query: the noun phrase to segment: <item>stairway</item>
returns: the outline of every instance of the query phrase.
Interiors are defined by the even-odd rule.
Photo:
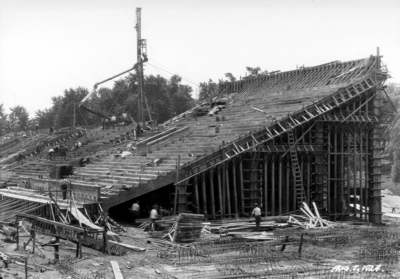
[[[293,131],[292,129],[288,129],[287,131],[289,146],[291,161],[292,170],[294,185],[296,193],[296,199],[298,207],[299,209],[302,205],[302,203],[306,201],[305,193],[304,189],[301,169],[299,163],[296,149],[296,145],[294,136]]]

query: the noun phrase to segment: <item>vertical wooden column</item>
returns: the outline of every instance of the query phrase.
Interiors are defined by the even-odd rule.
[[[333,125],[335,125],[334,134],[334,150],[335,156],[334,154],[333,175],[333,185],[334,189],[333,194],[333,200],[334,214],[334,221],[338,220],[337,219],[337,200],[338,196],[337,192],[338,184],[338,175],[337,177],[338,169],[338,141],[337,139],[338,135],[337,130],[338,128],[336,124]]]
[[[311,204],[311,162],[309,157],[307,167],[307,194],[306,201],[307,199],[307,204]]]
[[[286,157],[286,167],[285,171],[286,175],[286,185],[285,189],[286,201],[286,212],[289,212],[290,210],[290,176],[290,164],[288,159]]]
[[[271,203],[272,209],[271,207],[272,216],[275,216],[275,198],[276,200],[275,193],[275,154],[272,155],[271,172]]]
[[[323,197],[324,193],[323,194],[324,182],[323,180],[324,176],[324,171],[323,148],[324,141],[323,136],[323,124],[320,122],[316,124],[315,128],[315,142],[316,146],[315,149],[317,153],[316,152],[315,161],[315,187],[316,197],[315,197],[318,208],[323,208],[324,206],[324,201]]]
[[[365,154],[364,158],[365,166],[364,172],[365,170],[364,179],[364,190],[366,194],[367,192],[367,198],[369,194],[368,187],[369,169],[369,145],[368,134],[368,130],[364,130],[365,140]],[[366,212],[366,219],[370,218],[369,217],[369,214],[371,210],[368,205],[368,197],[366,201],[365,199],[365,205],[367,209],[368,207],[368,212]]]
[[[227,164],[225,169],[226,181],[225,179],[226,183],[225,185],[226,193],[227,207],[227,211],[230,219],[232,217],[231,210],[230,190],[230,186],[229,171],[229,164]]]
[[[354,134],[353,142],[353,149],[354,147],[353,154],[353,187],[354,195],[353,193],[354,203],[353,201],[354,209],[354,216],[357,216],[357,191],[356,187],[357,179],[357,149],[356,151],[357,145],[357,140],[356,127],[354,124],[353,129],[354,127],[353,136]]]
[[[236,162],[232,162],[232,174],[233,190],[234,202],[235,218],[239,218],[238,202],[237,187],[237,180],[236,169],[237,165]]]
[[[239,160],[239,181],[240,193],[241,197],[240,198],[241,209],[243,216],[246,212],[245,213],[244,196],[244,189],[243,174],[243,170],[242,157],[240,157]]]
[[[200,214],[200,206],[199,197],[198,184],[199,176],[197,176],[193,178],[194,187],[194,191],[196,207],[196,213],[199,214]]]
[[[363,169],[362,164],[363,164],[362,160],[363,148],[362,129],[360,129],[359,134],[360,143],[359,144],[359,150],[360,150],[358,158],[359,160],[359,180],[360,198],[360,218],[363,219],[364,219],[364,215],[365,217],[363,210],[364,204],[363,187],[363,179],[362,181],[363,175]]]
[[[281,155],[277,155],[279,156],[279,181],[278,198],[279,206],[278,210],[278,214],[281,215],[282,213],[282,186],[283,178],[282,171],[283,167],[282,163],[282,159]]]
[[[346,167],[347,169],[347,177],[346,181],[347,185],[347,192],[346,203],[347,213],[349,217],[350,215],[351,210],[350,203],[350,198],[351,182],[350,178],[351,176],[350,155],[351,137],[350,132],[351,130],[349,126],[351,125],[347,124],[346,128],[347,140],[346,145],[347,143],[347,157],[346,155],[347,161]]]
[[[266,154],[264,154],[263,162],[264,166],[264,182],[263,180],[264,186],[264,206],[265,216],[268,216],[268,208],[269,204],[268,199],[268,160],[268,155]]]
[[[207,207],[207,203],[206,186],[206,179],[205,172],[203,172],[202,175],[202,192],[203,206],[203,210],[205,217],[206,221],[208,218]]]
[[[222,185],[221,180],[221,171],[217,171],[218,180],[218,184],[219,202],[220,210],[221,214],[221,218],[224,218],[225,216],[224,204],[223,199]],[[219,169],[222,170],[222,168]]]
[[[214,180],[213,182],[214,176],[214,172],[212,168],[209,172],[210,189],[211,207],[211,214],[213,219],[215,219],[216,215],[215,206],[214,187]]]
[[[340,210],[341,216],[343,219],[345,212],[344,207],[345,209],[344,190],[345,177],[344,154],[344,137],[343,124],[341,127],[342,131],[340,135],[340,153],[341,151],[340,160],[340,176],[339,174],[340,180],[340,201],[339,206],[340,204]]]

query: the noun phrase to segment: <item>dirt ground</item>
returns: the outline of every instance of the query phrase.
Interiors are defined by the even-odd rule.
[[[83,247],[83,259],[78,259],[75,264],[69,264],[65,259],[74,259],[75,253],[75,244],[68,241],[61,241],[60,249],[62,261],[71,269],[67,272],[52,263],[54,256],[54,251],[52,247],[46,247],[42,248],[46,258],[41,258],[37,249],[33,255],[31,242],[25,251],[20,243],[20,248],[16,251],[16,243],[8,241],[4,236],[0,234],[0,252],[22,255],[28,257],[28,278],[91,278],[114,278],[113,272],[110,261],[116,261],[120,267],[123,278],[213,278],[213,274],[222,274],[229,278],[223,268],[249,271],[248,266],[225,263],[216,265],[210,264],[176,264],[177,259],[158,257],[158,251],[168,251],[168,248],[160,248],[156,240],[149,238],[149,234],[136,227],[127,224],[121,223],[128,231],[119,234],[123,243],[145,248],[146,252],[138,252],[129,250],[125,256],[111,256],[90,248]],[[371,226],[367,224],[348,225],[341,235],[350,237],[342,243],[325,242],[324,238],[318,242],[305,238],[302,249],[301,265],[309,269],[325,267],[332,270],[331,277],[322,275],[314,276],[303,274],[302,278],[400,278],[400,216],[400,196],[395,195],[389,190],[384,190],[383,197],[384,225],[379,227]],[[391,245],[396,254],[389,261],[374,257],[361,262],[353,260],[360,255],[362,248],[376,249],[378,241],[380,246]],[[17,256],[12,260],[7,269],[2,261],[0,261],[0,278],[25,278],[25,270],[22,258]],[[291,265],[298,264],[298,259],[291,258],[292,262],[280,263],[276,266],[268,266],[270,273],[273,268],[287,269]],[[338,269],[348,268],[353,269],[358,268],[379,268],[378,272],[371,270],[358,274],[356,269],[353,273]],[[284,253],[297,253],[298,246],[296,237],[295,244],[287,247]],[[385,175],[383,187],[393,188],[389,176]],[[38,234],[38,238],[41,243],[49,242],[51,237]],[[232,254],[228,250],[216,256],[229,258]],[[220,235],[206,235],[208,239],[220,239]],[[21,236],[21,242],[25,242],[28,238],[26,234]],[[300,231],[290,230],[291,235],[299,235]],[[399,206],[395,213],[391,213],[392,208]],[[269,278],[268,274],[257,278]],[[367,235],[364,239],[359,239],[363,236]],[[335,274],[343,277],[334,277]],[[254,270],[260,267],[254,266]],[[171,275],[175,277],[167,277]]]

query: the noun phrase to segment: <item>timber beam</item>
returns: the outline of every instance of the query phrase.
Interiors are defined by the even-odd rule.
[[[316,121],[321,122],[337,122],[344,123],[342,122],[362,123],[379,123],[379,119],[375,116],[369,116],[371,115],[366,116],[356,115],[322,115],[322,117],[318,120]]]

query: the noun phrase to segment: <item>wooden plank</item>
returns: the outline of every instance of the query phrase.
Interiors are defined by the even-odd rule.
[[[282,202],[283,204],[282,195],[282,185],[283,177],[282,172],[283,168],[282,159],[280,156],[279,161],[279,188],[278,193],[279,207],[278,211],[279,215],[282,215]]]
[[[123,276],[119,267],[118,263],[115,261],[110,261],[113,271],[115,279],[123,279]]]
[[[135,246],[122,243],[117,242],[115,241],[109,240],[109,242],[113,243],[113,244],[121,246],[121,247],[125,247],[125,248],[133,250],[133,251],[142,252],[146,251],[146,248],[143,248]]]
[[[275,155],[271,155],[273,156],[271,167],[271,188],[272,186],[271,198],[272,210],[271,208],[272,216],[275,216],[275,198],[276,200],[275,193],[275,164],[274,159],[275,161]]]

